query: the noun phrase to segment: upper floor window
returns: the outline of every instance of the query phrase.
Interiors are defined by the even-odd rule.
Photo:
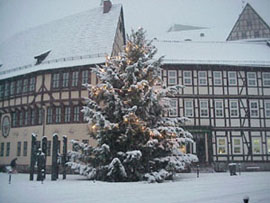
[[[200,71],[198,72],[199,78],[199,85],[207,85],[207,72],[205,71]]]
[[[18,80],[16,86],[16,94],[20,94],[22,90],[22,80]]]
[[[171,85],[175,85],[177,82],[177,74],[176,70],[169,70],[168,73],[168,84]]]
[[[35,77],[34,77],[30,78],[29,92],[30,91],[34,91],[35,89],[36,82]]]
[[[15,81],[12,81],[10,84],[10,95],[13,96],[15,92]]]
[[[222,83],[222,75],[220,71],[215,71],[213,72],[214,80],[214,85],[221,85]]]
[[[268,73],[269,72],[265,73],[262,74],[263,78],[263,86],[268,86],[269,88],[270,84],[270,72]]]
[[[24,93],[28,92],[28,79],[24,79],[23,84],[23,93]]]
[[[193,117],[193,101],[191,100],[188,100],[184,101],[185,112],[185,116],[188,117]]]
[[[72,75],[72,85],[73,87],[78,86],[78,72],[73,72]]]
[[[35,109],[32,109],[31,114],[31,124],[34,125],[35,125],[36,121],[36,113]]]
[[[250,116],[253,117],[258,117],[259,115],[259,110],[258,101],[250,101]]]
[[[65,107],[64,121],[66,122],[70,122],[71,112],[71,111],[70,107]]]
[[[54,75],[53,73],[52,87],[55,88],[59,88],[60,76],[60,74],[59,73],[55,73]]]
[[[208,101],[206,100],[201,100],[200,103],[200,116],[203,117],[208,117],[208,108],[209,110],[208,105]]]
[[[5,88],[4,97],[8,97],[9,95],[9,89],[10,91],[9,87],[9,83],[7,81],[5,84]]]
[[[61,121],[61,107],[56,107],[55,111],[56,109],[55,116],[55,121],[56,123],[60,123]]]
[[[4,98],[4,85],[2,84],[0,84],[0,99]]]
[[[217,100],[219,101],[215,101],[215,116],[218,117],[223,117],[223,101],[219,100],[221,101]]]
[[[42,124],[43,120],[43,109],[41,108],[39,109],[38,110],[38,123],[39,125]]]
[[[231,100],[230,103],[230,116],[233,117],[238,117],[238,101],[234,100]]]
[[[242,146],[241,139],[239,138],[234,138],[232,139],[233,143],[233,154],[241,154],[242,152]]]
[[[227,153],[227,145],[226,138],[222,138],[220,137],[218,138],[217,139],[217,154],[222,154],[220,155],[225,154]]]
[[[266,118],[270,118],[270,100],[266,100],[265,103],[265,116]]]
[[[53,120],[52,116],[53,114],[52,113],[52,109],[50,106],[47,110],[47,123],[50,124],[54,121]]]
[[[74,120],[73,118],[74,122],[79,122],[80,118],[80,107],[79,106],[75,106],[74,108],[74,112],[73,114],[74,116]]]
[[[13,112],[12,115],[12,127],[16,127],[17,123],[17,112]]]
[[[228,77],[229,85],[236,85],[237,83],[237,81],[236,72],[228,72]]]
[[[248,86],[256,86],[257,84],[256,73],[254,72],[248,72],[247,74],[248,82]]]
[[[19,126],[23,126],[23,113],[22,110],[19,114]]]
[[[69,72],[65,72],[64,74],[63,72],[63,76],[62,87],[68,87],[69,85]]]
[[[88,83],[89,75],[89,71],[88,70],[84,70],[83,72],[82,70],[82,84],[84,84]]]
[[[177,116],[177,99],[170,99],[170,105],[169,116]]]
[[[183,71],[183,77],[184,83],[183,81],[184,85],[191,85],[192,83],[192,72],[190,71]]]
[[[24,118],[24,125],[27,126],[28,124],[29,116],[29,112],[27,111],[25,111]]]

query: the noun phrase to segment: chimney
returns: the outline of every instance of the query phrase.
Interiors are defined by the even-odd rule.
[[[104,0],[103,3],[103,13],[108,13],[110,10],[112,6],[112,4],[110,0]]]

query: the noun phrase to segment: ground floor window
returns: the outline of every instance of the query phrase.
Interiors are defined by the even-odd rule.
[[[1,143],[0,154],[0,156],[4,156],[4,143]]]
[[[21,156],[21,142],[17,142],[17,156]]]
[[[7,142],[6,145],[6,156],[8,157],[10,154],[10,142]]]
[[[169,116],[177,116],[177,100],[175,99],[171,99],[170,102],[170,107]]]
[[[241,154],[242,152],[242,147],[241,138],[233,138],[232,142],[233,140],[233,154]]]
[[[253,154],[261,154],[261,138],[259,137],[253,137],[252,140],[252,148]]]
[[[27,148],[28,144],[27,146],[27,141],[24,141],[23,148],[23,156],[27,156]]]
[[[267,153],[270,154],[270,137],[267,137]]]
[[[51,156],[51,141],[47,141],[47,153],[46,151],[47,155],[47,156]]]
[[[226,154],[227,152],[227,147],[226,138],[217,138],[217,154],[222,155],[222,154]]]

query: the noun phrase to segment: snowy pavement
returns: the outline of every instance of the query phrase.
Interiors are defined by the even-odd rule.
[[[85,180],[83,176],[73,175],[67,176],[67,180],[50,181],[50,176],[47,176],[47,180],[43,183],[35,181],[29,182],[29,174],[16,174],[12,175],[12,183],[8,185],[8,174],[0,173],[0,203],[7,203],[87,203],[153,203],[193,203],[197,202],[204,203],[240,203],[246,194],[250,197],[250,203],[270,203],[270,172],[251,172],[249,173],[242,173],[241,176],[231,176],[227,173],[202,173],[198,179],[195,173],[185,174],[179,174],[178,180],[173,182],[171,181],[160,184],[149,184],[146,182],[124,183],[118,183],[96,182]]]

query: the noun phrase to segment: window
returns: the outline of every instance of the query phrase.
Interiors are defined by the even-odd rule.
[[[19,126],[22,126],[23,124],[23,114],[22,110],[19,114]]]
[[[224,138],[217,138],[217,154],[221,154],[219,155],[226,154],[227,152],[227,148],[226,139]]]
[[[53,73],[52,87],[55,88],[59,88],[59,84],[60,74],[59,73],[55,73],[54,75]]]
[[[248,86],[256,86],[257,84],[256,73],[252,72],[248,72],[247,74],[248,82]]]
[[[1,143],[0,153],[0,157],[1,155],[3,158],[4,154],[4,147],[5,143]]]
[[[38,124],[41,125],[43,121],[43,109],[41,108],[39,109],[38,110]]]
[[[229,85],[236,85],[237,81],[236,74],[236,72],[228,72],[228,75]]]
[[[84,70],[83,72],[82,70],[82,84],[84,84],[88,83],[88,77],[89,79],[88,70]]]
[[[73,72],[72,75],[72,87],[78,86],[78,72]]]
[[[223,117],[223,101],[215,101],[215,116],[218,117]]]
[[[52,119],[52,109],[50,106],[47,110],[47,123],[50,124],[53,122]]]
[[[22,90],[22,80],[18,80],[17,82],[16,89],[16,94],[20,94]]]
[[[232,139],[233,143],[233,154],[241,154],[242,152],[242,148],[241,139],[239,138],[234,138]]]
[[[62,86],[64,87],[68,87],[69,85],[69,74],[70,73],[66,72],[64,73],[63,74],[63,81]]]
[[[2,84],[0,84],[0,99],[3,99],[4,97],[4,85]]]
[[[262,74],[263,78],[263,86],[268,86],[269,88],[270,84],[270,72],[268,73],[264,73]]]
[[[250,101],[250,116],[253,117],[258,117],[259,116],[259,112],[258,101]]]
[[[28,91],[28,79],[24,79],[23,86],[23,93],[29,92]]]
[[[6,145],[6,156],[8,157],[10,154],[10,142],[7,142]]]
[[[170,105],[169,116],[177,116],[177,100],[175,99],[170,99]]]
[[[17,112],[13,112],[12,115],[12,127],[16,127],[17,123]]]
[[[270,100],[266,101],[265,102],[265,116],[266,118],[270,118]]]
[[[238,117],[238,101],[231,100],[230,103],[230,116],[233,117]]]
[[[61,107],[56,107],[56,114],[55,121],[56,123],[60,123],[61,121]]]
[[[270,154],[270,137],[267,137],[267,154]]]
[[[9,96],[9,89],[10,91],[9,87],[9,83],[7,81],[5,84],[5,89],[4,96],[5,98]]]
[[[215,71],[214,73],[213,71],[214,81],[214,85],[221,85],[222,83],[222,73],[219,71]]]
[[[201,101],[200,102],[200,116],[203,117],[208,117],[208,101],[207,100],[203,100]]]
[[[25,111],[24,118],[24,125],[27,126],[28,124],[29,116],[29,112],[27,111]]]
[[[34,91],[35,89],[35,85],[36,81],[35,83],[35,77],[34,77],[30,78],[29,92],[30,91]]]
[[[27,146],[27,141],[24,141],[23,148],[23,156],[27,156],[27,148],[28,144]]]
[[[184,71],[183,74],[184,85],[191,85],[192,83],[192,72],[190,71]]]
[[[207,72],[205,71],[200,71],[198,72],[199,78],[199,85],[207,85]]]
[[[36,124],[36,110],[34,109],[32,109],[31,114],[31,124],[34,125]]]
[[[64,120],[66,123],[69,122],[70,122],[71,112],[70,107],[65,107],[65,111]]]
[[[17,156],[21,156],[21,142],[17,142]]]
[[[185,116],[188,117],[193,117],[193,101],[191,100],[186,100],[188,101],[184,101],[185,112]]]
[[[79,106],[75,106],[74,109],[74,115],[73,113],[74,117],[74,122],[79,122],[80,118],[80,107]]]
[[[15,93],[15,82],[14,81],[10,83],[10,94],[12,97]]]
[[[46,151],[47,155],[46,153],[47,156],[51,156],[51,141],[47,141],[47,153]]]
[[[174,70],[169,70],[168,73],[168,84],[171,85],[175,85],[177,82],[177,72]]]
[[[253,137],[252,140],[252,148],[253,154],[261,154],[261,138],[259,137]]]

